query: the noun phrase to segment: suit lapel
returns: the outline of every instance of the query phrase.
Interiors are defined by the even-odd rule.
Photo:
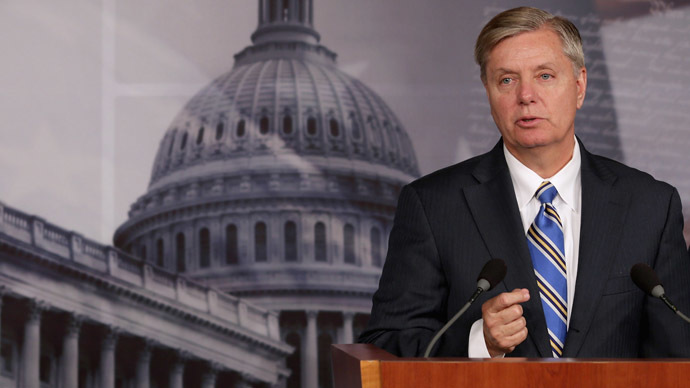
[[[582,193],[582,208],[579,249],[578,268],[574,300],[571,309],[570,323],[564,350],[564,357],[576,357],[589,329],[613,263],[621,233],[625,222],[626,209],[629,198],[627,193],[617,191],[613,186],[616,176],[604,166],[599,164],[581,145],[582,163],[581,171]]]
[[[551,353],[548,344],[546,325],[531,261],[510,175],[503,153],[502,142],[500,142],[477,166],[474,172],[475,178],[479,181],[478,185],[466,187],[463,191],[473,218],[491,257],[505,260],[508,270],[504,282],[506,289],[510,291],[516,288],[528,288],[532,297],[523,306],[523,314],[527,321],[529,336],[542,357],[549,357]]]

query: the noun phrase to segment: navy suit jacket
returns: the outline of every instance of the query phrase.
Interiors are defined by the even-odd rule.
[[[518,288],[529,288],[531,299],[522,306],[527,323],[528,338],[507,356],[551,357],[545,320],[524,232],[507,164],[500,141],[490,152],[418,179],[402,189],[390,238],[387,258],[373,304],[369,325],[359,337],[360,342],[371,343],[400,356],[421,356],[434,333],[464,305],[476,288],[476,276],[490,258],[501,258],[507,263],[507,274],[503,282],[480,298],[442,338],[432,355],[461,357],[466,355],[471,324],[481,318],[481,304],[490,297]],[[655,269],[669,297],[682,311],[690,313],[690,261],[682,233],[683,227],[680,198],[675,188],[644,173],[609,159],[591,154],[581,145],[582,212],[578,270],[574,299],[570,309],[570,321],[563,357],[690,357],[690,326],[681,320],[659,300],[647,296],[634,285],[628,274],[632,265],[641,261]]]

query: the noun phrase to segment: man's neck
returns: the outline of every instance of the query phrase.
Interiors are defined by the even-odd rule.
[[[574,141],[574,137],[572,142],[568,142],[566,146],[557,148],[549,147],[539,147],[523,150],[518,150],[512,149],[506,145],[509,152],[524,165],[536,173],[541,177],[545,179],[552,177],[559,171],[572,159],[573,153]]]

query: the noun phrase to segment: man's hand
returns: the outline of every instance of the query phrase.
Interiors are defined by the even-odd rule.
[[[520,304],[529,300],[530,297],[528,289],[516,289],[509,293],[502,293],[488,300],[482,306],[483,330],[485,342],[491,358],[512,352],[516,346],[525,340],[527,336],[526,320],[523,316],[523,310]]]

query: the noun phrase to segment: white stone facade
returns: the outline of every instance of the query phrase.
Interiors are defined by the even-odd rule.
[[[214,387],[219,386],[282,387],[290,372],[285,367],[285,358],[294,350],[280,339],[278,314],[258,307],[254,304],[193,281],[181,275],[158,268],[109,246],[103,246],[38,218],[0,204],[0,302],[1,309],[0,386],[32,388],[63,387],[104,388],[127,387]]]

